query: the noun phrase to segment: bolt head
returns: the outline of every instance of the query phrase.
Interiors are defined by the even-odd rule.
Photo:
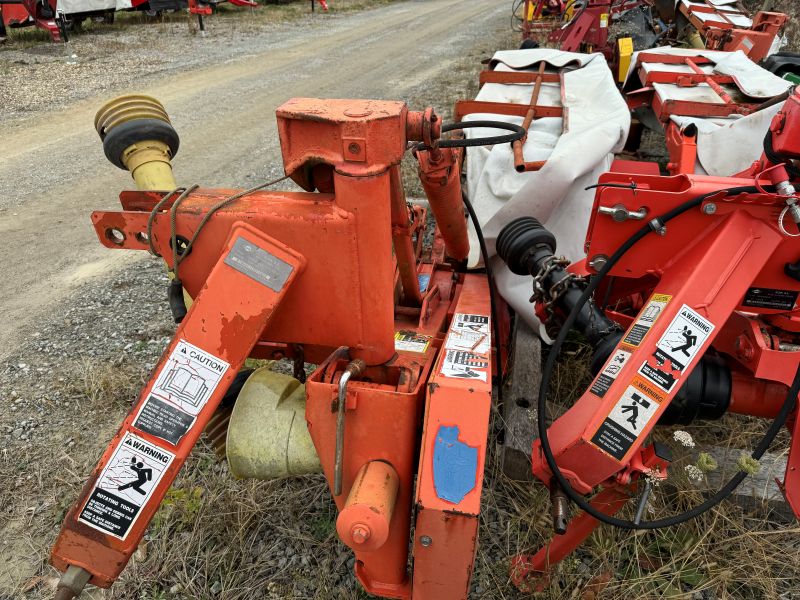
[[[420,543],[423,547],[427,547],[431,546],[432,542],[432,538],[428,536],[425,535],[420,537]]]
[[[716,204],[712,202],[709,202],[703,206],[703,212],[708,215],[710,215],[715,214],[715,213],[717,209]]]
[[[354,525],[351,531],[351,536],[354,542],[358,544],[362,544],[366,542],[370,537],[371,533],[368,527],[361,525]]]
[[[600,271],[604,267],[608,260],[607,256],[600,254],[592,257],[589,262],[589,266],[595,270]]]

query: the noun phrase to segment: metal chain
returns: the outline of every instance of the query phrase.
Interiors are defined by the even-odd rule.
[[[572,263],[564,257],[557,257],[553,255],[544,260],[541,269],[533,278],[533,293],[529,300],[532,303],[536,303],[543,307],[548,317],[552,317],[554,313],[553,306],[563,294],[567,292],[570,286],[574,283],[582,283],[586,281],[584,277],[573,273],[567,272],[566,276],[548,288],[542,285],[552,272],[558,269],[564,269]]]

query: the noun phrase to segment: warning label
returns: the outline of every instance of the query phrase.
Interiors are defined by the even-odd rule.
[[[606,393],[623,367],[631,356],[631,353],[621,349],[617,349],[612,356],[604,368],[597,377],[590,388],[590,392],[602,398]]]
[[[648,303],[642,310],[631,328],[621,342],[630,346],[638,347],[641,343],[672,297],[668,295],[660,294],[654,294]]]
[[[485,354],[489,352],[491,339],[490,330],[490,317],[482,315],[455,313],[446,342],[445,348],[453,350],[463,350],[480,354]]]
[[[774,309],[779,310],[792,311],[798,298],[798,291],[752,287],[747,290],[742,306],[749,307]]]
[[[196,347],[184,340],[180,340],[167,361],[163,366],[147,399],[137,415],[134,425],[137,429],[176,444],[191,426],[195,419],[215,390],[223,376],[229,367],[228,363]]]
[[[677,380],[698,355],[705,342],[713,331],[715,325],[684,304],[657,344],[656,350],[651,358],[640,367],[639,373],[666,391],[670,391]]]
[[[162,477],[174,458],[173,454],[131,433],[126,433],[98,478],[93,491],[80,513],[79,520],[88,525],[105,533],[124,539],[141,511],[158,485]]]
[[[592,438],[591,442],[618,460],[622,459],[644,430],[657,411],[659,403],[648,397],[631,384],[625,391]]]
[[[411,331],[399,331],[395,333],[395,351],[405,351],[409,352],[422,353],[426,352],[430,345],[431,337],[429,336],[419,335],[415,332]]]
[[[447,350],[442,365],[441,372],[444,376],[465,379],[478,379],[486,383],[489,364],[488,357],[465,351]]]

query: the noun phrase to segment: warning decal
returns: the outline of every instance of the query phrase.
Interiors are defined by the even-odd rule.
[[[643,393],[634,385],[630,385],[617,402],[607,417],[591,439],[592,443],[620,461],[642,433],[659,408],[659,403]]]
[[[484,382],[487,382],[487,370],[489,366],[489,357],[470,352],[453,350],[447,350],[442,365],[441,372],[444,376],[465,379],[478,379]]]
[[[419,335],[415,332],[411,331],[399,331],[395,333],[395,351],[404,351],[420,353],[425,353],[430,345],[431,336]]]
[[[590,388],[590,392],[602,398],[608,390],[625,364],[631,356],[631,353],[621,349],[617,349],[612,355],[605,367],[597,377]]]
[[[490,330],[490,316],[469,314],[455,313],[447,339],[445,348],[453,350],[463,350],[480,354],[485,354],[489,352],[491,339]]]
[[[90,496],[80,513],[79,520],[91,527],[124,540],[141,511],[158,485],[162,477],[174,458],[173,454],[129,432],[124,436],[101,473]]]
[[[228,363],[196,347],[184,340],[180,340],[168,359],[162,367],[148,398],[143,404],[134,422],[136,428],[176,445],[193,424],[194,420],[214,392],[223,376],[229,367]]]
[[[640,367],[639,373],[666,391],[670,391],[679,377],[691,364],[716,326],[712,323],[684,304],[659,341],[652,357]]]
[[[651,298],[647,305],[643,308],[638,317],[622,341],[622,343],[635,347],[639,346],[648,332],[673,296],[661,294],[654,294]]]

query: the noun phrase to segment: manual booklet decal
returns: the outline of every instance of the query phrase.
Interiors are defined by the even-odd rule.
[[[491,340],[490,329],[490,320],[489,316],[482,315],[455,313],[445,345],[445,349],[466,351],[481,354],[489,353]]]
[[[98,478],[94,488],[79,516],[80,521],[93,528],[121,539],[125,539],[131,527],[150,498],[175,456],[171,453],[127,431]]]
[[[591,440],[592,443],[620,461],[640,436],[660,406],[657,401],[632,384],[626,390],[614,406],[609,414],[595,433]]]
[[[637,319],[631,327],[622,341],[622,343],[635,347],[639,346],[649,331],[673,296],[662,294],[653,294],[648,303],[641,311]]]
[[[133,424],[139,430],[158,437],[176,445],[189,429],[197,416],[216,389],[219,383],[229,367],[228,363],[200,349],[184,340],[180,340],[161,370],[147,399],[143,404]]]
[[[658,342],[654,353],[651,358],[640,366],[639,373],[654,383],[662,389],[669,392],[673,387],[675,383],[688,368],[699,354],[704,344],[715,328],[714,324],[709,321],[688,306],[684,304]]]
[[[618,348],[613,353],[605,367],[599,374],[591,386],[590,392],[602,398],[611,386],[622,368],[631,356],[631,353]]]

